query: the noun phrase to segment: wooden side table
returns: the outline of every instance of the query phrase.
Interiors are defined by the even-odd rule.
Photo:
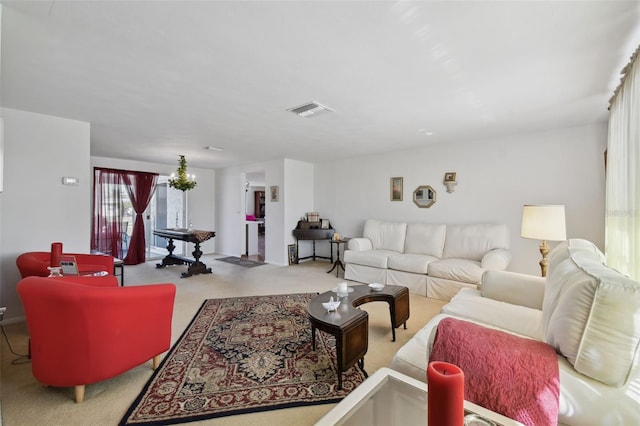
[[[335,312],[328,312],[320,303],[329,300],[329,296],[320,299],[320,295],[312,300],[308,307],[308,315],[312,328],[312,349],[316,350],[316,329],[329,333],[335,337],[336,343],[338,389],[342,389],[342,374],[357,363],[367,377],[364,367],[364,356],[368,349],[368,315],[366,311],[352,308],[347,300],[343,300]],[[332,292],[322,293],[326,295]]]
[[[341,260],[340,255],[340,244],[346,244],[351,238],[343,238],[339,240],[330,240],[331,257],[333,257],[333,246],[336,245],[336,259],[332,268],[326,273],[331,273],[335,268],[336,272],[336,277],[338,277],[340,268],[345,272],[345,267]]]

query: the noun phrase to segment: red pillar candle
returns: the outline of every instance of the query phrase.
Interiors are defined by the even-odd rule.
[[[62,254],[62,250],[63,244],[60,242],[55,242],[51,244],[50,266],[53,267],[60,267],[60,259]]]
[[[428,390],[428,426],[462,426],[464,421],[464,373],[460,368],[450,363],[438,361],[433,361],[428,364],[427,372]]]

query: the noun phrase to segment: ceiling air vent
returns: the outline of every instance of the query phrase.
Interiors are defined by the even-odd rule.
[[[326,111],[334,112],[335,110],[332,109],[317,102],[313,101],[306,104],[292,108],[286,110],[296,114],[301,117],[310,117]]]

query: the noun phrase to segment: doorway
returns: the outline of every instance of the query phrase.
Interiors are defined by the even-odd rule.
[[[159,176],[155,192],[144,214],[146,234],[145,236],[146,244],[146,255],[147,259],[158,259],[162,258],[168,254],[167,245],[167,239],[153,235],[153,229],[182,228],[186,228],[189,226],[187,222],[187,192],[180,191],[169,187],[168,182],[169,176]],[[174,241],[175,248],[173,253],[177,255],[184,255],[187,249],[184,241]]]
[[[265,243],[268,222],[267,218],[265,188],[265,175],[264,171],[245,173],[244,190],[245,223],[244,242],[243,240],[244,253],[241,257],[263,262],[266,254]]]

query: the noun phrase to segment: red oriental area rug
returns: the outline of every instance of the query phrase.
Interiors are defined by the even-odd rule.
[[[306,312],[307,304],[317,294],[294,294],[290,295],[262,296],[206,300],[190,324],[160,365],[121,421],[120,425],[152,425],[173,424],[239,414],[299,406],[332,403],[341,400],[365,379],[363,372],[356,365],[343,374],[343,390],[337,390],[337,371],[334,338],[326,333],[316,332],[316,351],[312,350],[311,329]]]

